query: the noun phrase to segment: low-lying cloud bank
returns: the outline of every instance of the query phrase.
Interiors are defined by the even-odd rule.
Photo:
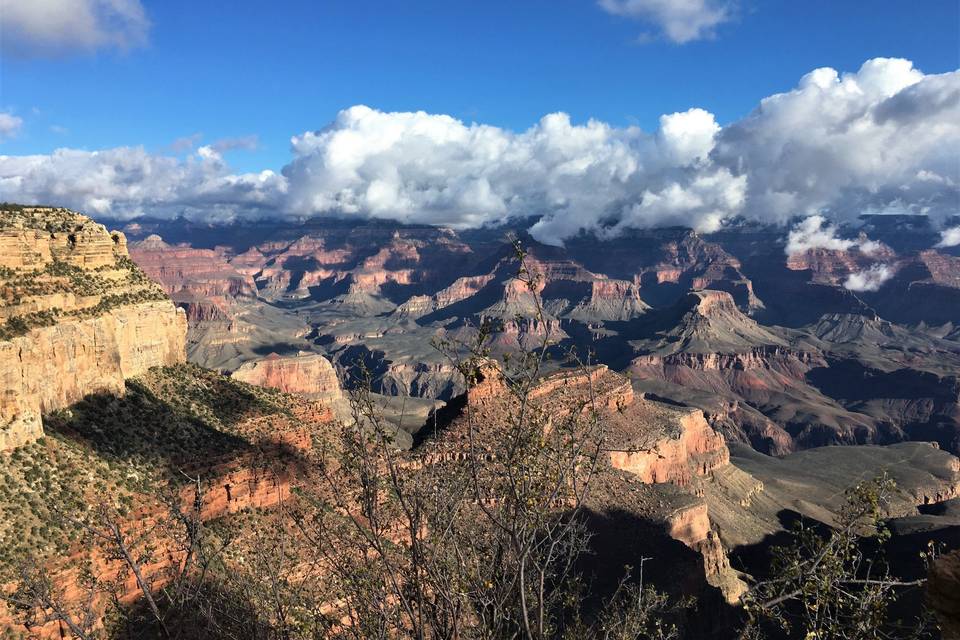
[[[849,275],[843,285],[847,289],[856,292],[871,292],[879,290],[881,286],[894,276],[895,272],[893,268],[884,264],[876,264],[862,271],[856,272]]]
[[[63,148],[49,155],[0,156],[0,199],[64,204],[97,213],[124,217],[142,214],[214,217],[332,215],[381,218],[468,228],[516,217],[541,216],[530,232],[540,241],[556,244],[582,231],[609,238],[629,229],[678,224],[712,232],[735,218],[782,224],[796,216],[821,216],[814,233],[826,224],[855,220],[861,213],[893,212],[927,214],[939,223],[957,213],[960,179],[956,151],[960,146],[960,71],[927,76],[902,59],[872,59],[853,74],[822,68],[805,75],[794,90],[765,98],[750,115],[723,128],[708,111],[697,109],[661,116],[659,129],[651,134],[636,127],[617,128],[595,120],[576,125],[563,113],[550,114],[520,133],[482,124],[467,124],[446,115],[383,112],[360,105],[343,110],[326,128],[292,137],[293,160],[278,173],[234,174],[213,147],[202,147],[185,159],[153,155],[136,146],[91,152]]]
[[[822,215],[812,215],[794,224],[788,233],[785,251],[787,255],[794,255],[817,249],[833,251],[846,251],[855,249],[866,255],[871,255],[887,248],[880,242],[871,240],[863,233],[856,239],[843,238],[839,235],[840,231],[836,225],[832,224]]]
[[[943,229],[941,232],[941,240],[935,246],[939,248],[956,246],[960,244],[960,226]]]

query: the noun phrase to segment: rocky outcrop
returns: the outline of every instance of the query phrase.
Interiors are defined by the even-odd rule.
[[[602,428],[599,444],[603,463],[597,487],[591,490],[589,509],[596,511],[622,511],[660,523],[667,535],[701,553],[703,570],[708,583],[720,589],[730,603],[736,602],[745,586],[728,562],[725,550],[710,519],[707,503],[703,500],[701,484],[708,481],[717,470],[729,466],[729,452],[722,436],[711,428],[701,411],[667,405],[635,396],[629,380],[601,365],[582,369],[557,371],[541,378],[526,394],[529,413],[548,434],[556,423],[579,411],[589,417],[595,416]],[[425,444],[421,460],[427,464],[460,463],[469,455],[466,450],[479,450],[486,459],[496,461],[503,430],[509,429],[519,401],[515,390],[511,390],[499,365],[488,363],[479,369],[466,395],[435,414],[438,422],[450,424],[440,427],[439,436]]]
[[[460,277],[450,285],[431,296],[423,295],[411,297],[397,308],[396,315],[403,317],[420,317],[447,307],[453,304],[469,298],[476,294],[490,283],[495,277],[493,273],[476,276]]]
[[[665,372],[671,368],[682,367],[702,371],[740,371],[764,369],[776,371],[790,377],[800,379],[806,371],[815,366],[824,366],[826,362],[822,355],[810,352],[802,352],[780,347],[756,347],[742,353],[678,353],[665,356],[655,355],[638,356],[631,363],[631,368],[639,373],[649,369],[658,369]]]
[[[377,392],[395,396],[409,395],[413,397],[434,398],[449,397],[456,387],[455,375],[456,371],[454,366],[446,362],[439,361],[435,362],[385,362],[383,372],[377,377]]]
[[[330,362],[323,355],[301,352],[293,356],[283,356],[271,354],[260,360],[245,363],[231,374],[234,379],[259,386],[272,388],[289,393],[297,393],[328,401],[340,400],[344,396],[336,372]]]
[[[628,320],[647,311],[649,307],[641,298],[640,289],[635,283],[621,280],[606,279],[591,282],[589,298],[578,303],[567,315],[572,318],[593,321],[598,319],[611,320]]]
[[[658,305],[670,304],[689,289],[709,289],[726,291],[731,294],[739,307],[750,312],[762,309],[763,305],[754,292],[752,282],[744,274],[740,261],[715,243],[707,241],[697,233],[689,230],[663,229],[640,231],[600,242],[591,238],[573,239],[567,243],[570,256],[594,273],[604,273],[607,277],[627,280],[637,283],[646,302]]]
[[[634,343],[638,353],[662,356],[673,354],[739,354],[749,352],[759,347],[787,347],[787,341],[769,328],[758,323],[740,310],[729,292],[715,290],[695,290],[687,293],[672,306],[646,315],[638,321],[638,329],[645,338]]]
[[[30,442],[42,435],[41,415],[66,407],[92,392],[123,393],[125,379],[139,374],[154,366],[168,365],[184,361],[185,315],[130,263],[123,234],[111,233],[83,216],[64,210],[26,208],[1,214],[14,219],[4,237],[15,237],[18,254],[8,243],[1,289],[8,294],[0,304],[0,316],[6,320],[0,342],[0,451]]]
[[[33,440],[40,435],[40,415],[66,407],[91,393],[123,393],[125,379],[142,373],[151,367],[174,364],[185,360],[184,345],[186,326],[184,315],[168,301],[145,303],[121,307],[94,318],[60,323],[54,326],[35,329],[24,336],[0,342],[0,435],[0,450],[20,445]]]
[[[680,486],[688,486],[694,476],[704,476],[729,463],[729,453],[722,436],[711,428],[700,411],[693,411],[678,417],[678,432],[665,431],[664,437],[648,439],[644,446],[609,449],[610,464],[615,468],[630,472],[646,483],[671,482]]]
[[[707,583],[719,589],[728,604],[738,604],[742,595],[747,591],[747,585],[737,571],[732,568],[726,549],[711,522],[707,503],[701,501],[684,508],[678,509],[667,517],[667,529],[670,536],[696,551],[700,554]]]
[[[84,269],[93,269],[115,265],[116,251],[126,256],[126,240],[121,232],[108,233],[105,227],[88,218],[65,209],[27,207],[20,209],[0,212],[4,220],[4,227],[0,233],[0,267],[16,270],[26,270],[41,269],[52,262],[58,261]]]
[[[793,271],[810,271],[810,281],[819,284],[826,284],[834,286],[841,286],[847,277],[856,272],[861,271],[879,263],[893,265],[897,260],[897,254],[888,246],[880,242],[868,241],[865,237],[860,239],[860,244],[845,250],[818,248],[788,255],[786,263],[787,268]]]

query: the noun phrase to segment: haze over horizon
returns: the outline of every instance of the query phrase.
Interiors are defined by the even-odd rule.
[[[0,129],[0,200],[67,205],[95,215],[125,218],[147,215],[217,220],[333,215],[474,228],[512,218],[540,217],[530,233],[551,245],[584,231],[611,238],[624,230],[676,224],[713,232],[735,218],[776,223],[809,216],[814,222],[794,231],[832,238],[831,224],[854,220],[863,213],[927,213],[942,230],[942,246],[960,245],[960,228],[946,223],[960,211],[960,42],[956,4],[936,1],[920,16],[898,2],[873,5],[869,16],[850,7],[819,6],[799,17],[786,3],[625,0],[485,7],[483,12],[426,3],[406,11],[376,7],[361,15],[341,6],[307,7],[277,15],[243,2],[228,16],[202,15],[187,27],[172,6],[135,1],[47,0],[26,5],[3,0]]]

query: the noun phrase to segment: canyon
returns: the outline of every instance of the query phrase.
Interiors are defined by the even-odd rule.
[[[892,315],[894,292],[848,292],[842,282],[869,263],[861,253],[784,256],[748,235],[704,237],[688,230],[657,230],[603,243],[578,237],[559,249],[493,230],[464,233],[430,227],[330,222],[249,225],[232,236],[217,226],[195,229],[186,222],[141,221],[118,232],[65,208],[11,207],[0,212],[0,321],[0,447],[9,520],[0,527],[0,589],[14,590],[16,561],[40,554],[71,611],[87,606],[76,565],[88,561],[103,575],[124,573],[124,563],[78,543],[77,523],[61,516],[108,494],[130,537],[166,517],[160,486],[212,527],[240,528],[238,555],[289,508],[304,507],[303,491],[315,491],[325,473],[337,475],[337,443],[352,420],[351,404],[366,399],[378,414],[360,427],[384,430],[404,469],[452,479],[474,460],[496,468],[517,415],[527,415],[545,439],[581,424],[600,428],[583,432],[599,454],[592,488],[583,503],[585,522],[596,539],[591,576],[600,584],[652,554],[646,574],[678,595],[696,595],[704,621],[737,606],[773,542],[788,531],[793,516],[831,526],[843,507],[843,491],[881,472],[897,483],[886,512],[896,543],[913,552],[919,535],[952,541],[960,529],[948,515],[960,494],[960,349],[954,325],[935,316],[916,324]],[[957,257],[926,248],[906,252],[892,241],[870,250],[869,258],[896,261],[895,274],[883,287],[957,289]],[[175,575],[184,556],[169,539],[152,549],[142,569],[156,590]],[[51,620],[30,625],[12,609],[0,607],[0,624],[43,638],[60,637],[63,625]],[[545,355],[527,387],[514,360],[522,348]],[[139,601],[143,589],[127,575],[113,595],[126,606]],[[803,322],[783,305],[797,290],[807,292]],[[482,352],[484,365],[464,378],[466,359]],[[100,616],[111,602],[102,594],[93,603]]]
[[[445,401],[462,392],[450,361],[452,345],[471,344],[482,331],[498,354],[534,347],[546,336],[556,354],[572,350],[643,379],[648,392],[702,409],[726,437],[777,455],[822,444],[887,443],[908,439],[934,440],[947,450],[960,452],[960,415],[954,386],[960,358],[956,329],[959,258],[945,249],[929,249],[933,236],[923,224],[866,216],[861,230],[851,233],[848,249],[814,249],[786,256],[784,235],[768,228],[745,228],[705,236],[683,229],[648,230],[601,241],[583,236],[556,247],[540,244],[513,228],[466,231],[376,223],[349,224],[334,220],[298,224],[262,223],[242,228],[149,219],[132,224],[134,255],[181,303],[189,318],[188,357],[194,362],[229,372],[269,354],[319,353],[330,359],[346,387],[369,383],[379,393]],[[875,265],[887,265],[890,276],[876,291],[849,291],[845,281]],[[884,382],[869,386],[872,398],[844,383],[851,375]],[[527,274],[518,278],[517,240]],[[235,286],[237,275],[252,280],[255,288]]]

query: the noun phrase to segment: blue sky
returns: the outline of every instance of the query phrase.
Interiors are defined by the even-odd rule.
[[[24,120],[19,132],[0,146],[0,154],[46,153],[63,146],[90,150],[125,145],[144,145],[150,152],[167,153],[172,142],[199,133],[198,144],[256,135],[257,147],[225,151],[231,166],[240,171],[278,170],[290,160],[290,136],[326,126],[341,109],[360,103],[385,111],[422,110],[524,131],[545,114],[559,110],[569,113],[575,123],[593,117],[618,126],[633,124],[654,131],[659,115],[698,106],[710,110],[722,126],[746,115],[765,96],[792,88],[803,74],[822,65],[855,72],[865,60],[878,56],[906,57],[925,73],[943,73],[960,67],[960,4],[954,1],[796,2],[743,0],[709,37],[681,44],[670,41],[655,21],[611,14],[590,0],[525,0],[473,2],[192,2],[170,0],[142,3],[150,24],[144,44],[123,50],[115,47],[4,55],[0,64],[0,108]]]
[[[953,0],[900,1],[660,0],[315,1],[274,3],[118,0],[0,0],[0,200],[56,204],[107,217],[183,216],[206,220],[330,216],[387,219],[468,229],[512,219],[536,219],[530,231],[538,240],[558,245],[582,231],[608,237],[629,229],[681,224],[707,233],[746,220],[788,226],[804,218],[802,244],[830,245],[838,224],[855,223],[864,212],[925,214],[941,229],[943,246],[960,245],[960,2]]]

